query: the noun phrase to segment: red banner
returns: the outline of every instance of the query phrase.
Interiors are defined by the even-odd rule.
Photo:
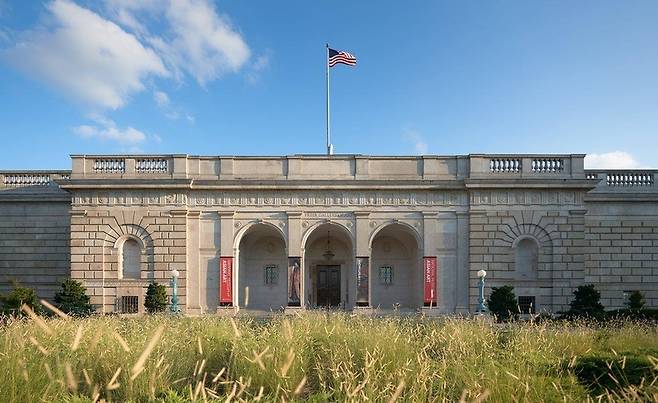
[[[437,301],[437,257],[433,256],[424,257],[423,271],[424,285],[424,304],[428,306],[431,305],[436,307]]]
[[[233,257],[220,257],[220,283],[219,287],[220,301],[220,305],[227,306],[231,306],[233,301],[232,294],[232,271]]]

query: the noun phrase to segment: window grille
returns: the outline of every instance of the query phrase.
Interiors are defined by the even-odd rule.
[[[384,285],[391,285],[393,282],[393,270],[392,266],[381,266],[379,269],[379,273],[380,283]]]
[[[536,310],[535,297],[533,296],[518,296],[518,304],[519,310],[521,314],[534,314]]]
[[[278,284],[278,266],[276,265],[266,265],[264,269],[265,280],[265,284],[268,285],[273,285]]]
[[[138,313],[139,309],[139,296],[121,296],[120,301],[120,312],[129,314],[134,313]]]

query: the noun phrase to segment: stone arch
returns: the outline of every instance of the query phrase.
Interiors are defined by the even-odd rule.
[[[323,220],[315,223],[307,228],[304,232],[302,236],[301,242],[301,246],[302,254],[307,245],[309,237],[320,227],[327,224],[337,229],[345,236],[349,238],[351,244],[353,249],[357,248],[356,247],[356,241],[352,232],[348,227],[341,223],[331,220]]]
[[[135,280],[154,279],[154,249],[153,240],[149,232],[140,225],[134,224],[108,225],[98,229],[104,231],[105,237],[103,242],[104,246],[105,263],[109,264],[109,270],[114,273],[117,279]],[[122,250],[124,245],[127,240],[132,240],[138,244],[140,253],[139,259],[140,269],[140,276],[134,277],[127,277],[123,276],[123,255]]]
[[[114,242],[114,248],[117,252],[118,259],[117,264],[117,279],[141,279],[142,265],[142,257],[146,251],[143,241],[139,238],[133,235],[123,235]]]
[[[514,251],[515,259],[514,266],[517,276],[522,279],[535,279],[537,276],[539,265],[539,261],[540,243],[533,235],[522,235],[514,240],[512,244],[512,248]]]
[[[379,232],[392,225],[400,225],[406,228],[407,232],[413,235],[417,243],[418,247],[422,250],[423,246],[423,240],[420,234],[416,228],[410,224],[406,222],[397,220],[390,220],[383,223],[376,227],[372,232],[369,239],[368,245],[371,250],[373,241]]]
[[[495,275],[490,282],[491,286],[506,284],[514,286],[516,297],[531,297],[534,301],[534,307],[538,310],[554,307],[555,295],[559,290],[554,286],[558,274],[554,268],[554,244],[560,237],[559,231],[551,216],[543,212],[530,210],[512,212],[509,216],[500,226],[494,245],[504,248],[499,252],[498,262],[496,262]]]
[[[416,230],[411,226],[405,223],[397,221],[391,221],[380,226],[374,231],[370,241],[371,269],[371,302],[372,306],[384,309],[417,309],[421,307],[423,302],[422,285],[422,239]]]
[[[353,288],[355,281],[353,274],[355,262],[355,241],[352,232],[345,226],[337,222],[329,220],[323,220],[308,228],[303,235],[301,248],[302,254],[303,279],[302,295],[307,306],[314,307],[325,306],[349,308],[355,304],[355,294],[349,290]],[[326,254],[329,249],[333,255]]]
[[[238,306],[248,309],[269,311],[282,309],[287,303],[287,248],[286,237],[279,227],[270,223],[259,221],[254,221],[243,227],[236,235],[235,256],[234,268],[235,272],[234,280],[236,289],[235,300]]]
[[[265,221],[261,220],[253,220],[248,222],[244,225],[237,231],[234,236],[233,247],[234,251],[237,251],[242,238],[246,233],[251,228],[258,225],[264,225],[270,227],[274,230],[277,231],[282,238],[285,244],[286,252],[288,249],[288,241],[287,236],[280,227],[270,222]]]

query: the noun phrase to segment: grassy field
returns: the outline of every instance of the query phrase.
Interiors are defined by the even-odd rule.
[[[98,317],[83,319],[10,320],[0,324],[0,402],[71,401],[210,401],[215,399],[248,401],[490,401],[658,401],[658,327],[628,323],[597,327],[584,324],[526,324],[496,325],[483,320],[403,318],[373,318],[311,312],[296,316],[282,316],[266,320],[209,316],[198,318],[163,316],[139,317]]]

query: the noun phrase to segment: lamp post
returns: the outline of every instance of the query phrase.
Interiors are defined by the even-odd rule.
[[[480,270],[477,272],[477,276],[479,279],[479,297],[478,301],[479,303],[478,307],[477,312],[482,313],[486,312],[485,311],[484,298],[484,291],[486,272],[485,270]]]
[[[170,283],[172,290],[172,295],[170,311],[177,314],[180,310],[178,306],[177,284],[177,280],[180,274],[178,270],[174,269],[170,271],[171,277]]]

